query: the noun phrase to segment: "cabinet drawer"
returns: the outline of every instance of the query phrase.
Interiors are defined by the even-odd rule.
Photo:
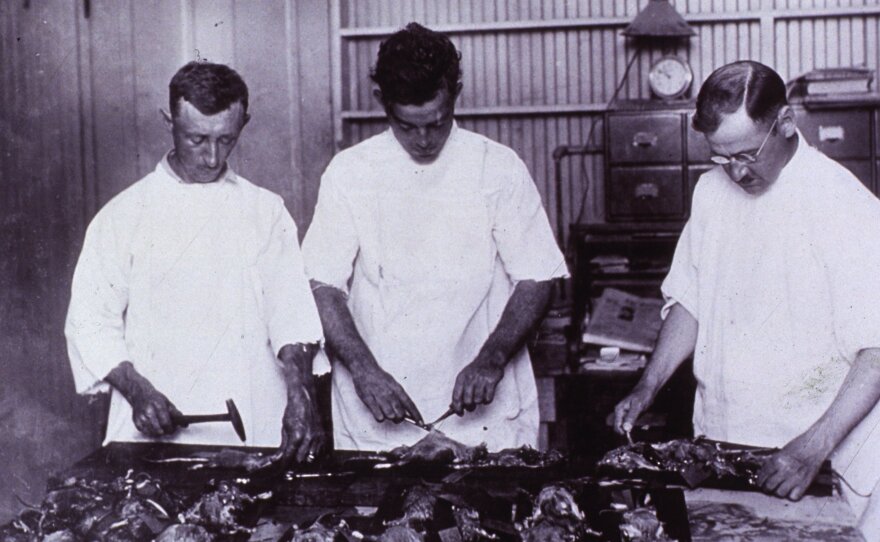
[[[867,159],[871,157],[870,123],[870,112],[862,110],[838,111],[802,111],[797,113],[797,124],[807,141],[827,155],[833,158],[862,158]]]
[[[609,120],[609,155],[611,163],[680,163],[682,154],[681,115],[673,113],[659,114],[653,112],[639,115],[610,115]]]
[[[681,167],[627,167],[612,168],[608,196],[608,212],[610,220],[658,220],[681,219],[685,217],[685,199],[683,183],[683,172]]]

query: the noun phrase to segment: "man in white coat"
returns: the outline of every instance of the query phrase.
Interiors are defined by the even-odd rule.
[[[95,217],[89,227],[74,276],[66,329],[71,364],[78,393],[92,393],[113,387],[106,441],[160,440],[179,443],[240,444],[229,424],[200,424],[181,428],[173,421],[176,415],[224,412],[226,398],[233,398],[242,416],[249,445],[280,447],[273,459],[302,461],[319,453],[326,440],[315,408],[312,362],[322,336],[319,318],[304,271],[294,222],[278,195],[256,186],[230,169],[226,162],[248,120],[248,87],[237,73],[225,65],[191,62],[180,69],[170,81],[169,111],[162,111],[175,145],[152,172],[112,199]]]
[[[441,423],[439,430],[470,446],[485,442],[491,449],[536,444],[538,429],[537,393],[525,341],[547,309],[553,280],[568,273],[536,188],[525,165],[511,149],[458,126],[453,118],[455,102],[461,89],[459,53],[447,37],[412,22],[382,43],[372,79],[379,85],[374,94],[384,108],[391,128],[338,154],[324,172],[314,218],[302,246],[332,360],[334,440],[337,448],[375,450],[413,443],[426,433],[401,419],[431,422],[450,408],[457,414]]]
[[[861,527],[871,541],[880,538],[876,503],[858,496],[873,493],[880,475],[880,410],[876,407],[880,393],[880,272],[880,201],[850,172],[809,145],[798,131],[782,79],[770,67],[744,60],[722,67],[710,75],[698,94],[694,128],[705,135],[717,167],[702,176],[695,189],[691,217],[684,229],[669,273],[661,287],[667,300],[658,346],[635,390],[616,407],[612,421],[619,432],[629,431],[679,364],[693,353],[697,390],[694,411],[694,432],[713,439],[781,449],[764,463],[756,481],[767,493],[799,500],[827,458],[852,487],[847,496],[861,519]]]

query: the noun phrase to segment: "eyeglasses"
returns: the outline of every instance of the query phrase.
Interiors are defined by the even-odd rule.
[[[769,130],[760,146],[754,154],[746,153],[745,152],[736,154],[729,157],[720,155],[714,155],[710,156],[710,160],[714,163],[720,165],[727,165],[735,161],[742,164],[751,164],[756,162],[761,152],[769,139],[769,137],[773,131],[778,120],[778,116],[773,122]]]

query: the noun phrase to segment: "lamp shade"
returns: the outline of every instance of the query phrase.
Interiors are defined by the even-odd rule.
[[[648,0],[648,4],[642,10],[622,33],[629,37],[689,37],[695,35],[694,31],[684,19],[667,0]]]

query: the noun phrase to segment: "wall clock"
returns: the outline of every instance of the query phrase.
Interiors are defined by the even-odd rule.
[[[678,56],[668,55],[659,59],[652,65],[648,74],[649,86],[654,95],[664,100],[672,100],[682,97],[691,86],[693,79],[693,73],[687,61]]]

